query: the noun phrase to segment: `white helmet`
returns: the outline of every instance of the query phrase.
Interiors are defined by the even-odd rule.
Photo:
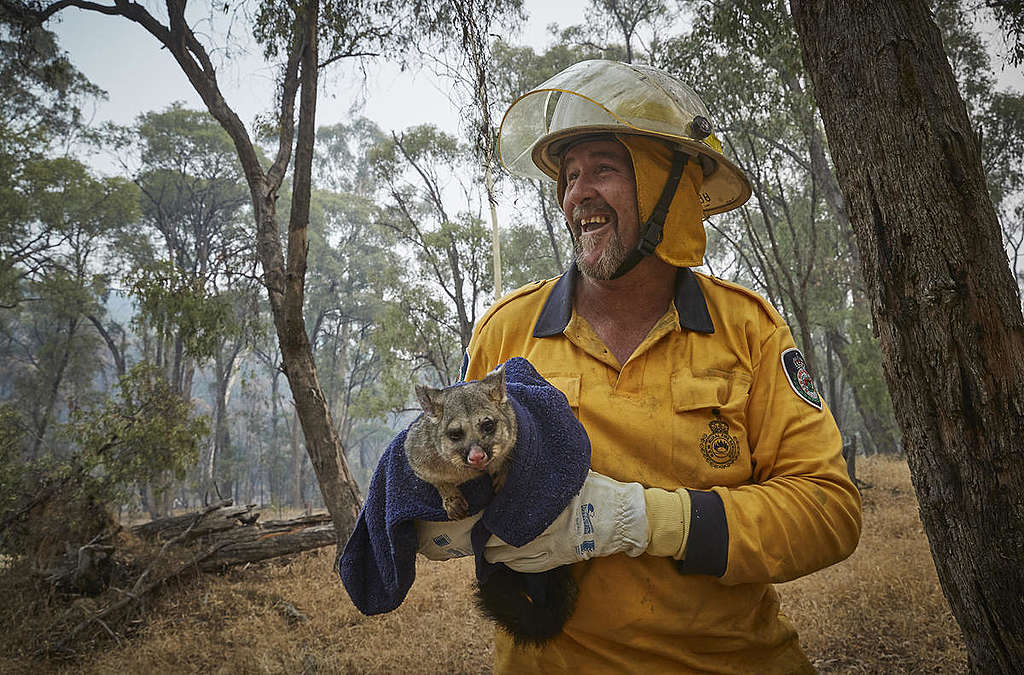
[[[704,217],[740,207],[751,195],[751,187],[743,171],[721,153],[721,142],[714,136],[707,109],[692,89],[653,67],[602,60],[579,61],[516,100],[505,113],[499,132],[499,158],[512,174],[532,178],[548,177],[557,180],[562,154],[569,142],[579,137],[600,134],[637,134],[661,139],[699,162],[704,176],[700,197]]]

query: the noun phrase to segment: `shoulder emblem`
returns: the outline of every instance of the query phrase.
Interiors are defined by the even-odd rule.
[[[799,349],[793,347],[784,351],[781,356],[781,361],[787,380],[796,394],[807,403],[818,410],[822,410],[822,400],[816,388],[803,356]]]

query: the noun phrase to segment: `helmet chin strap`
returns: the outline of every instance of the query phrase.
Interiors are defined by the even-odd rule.
[[[690,156],[679,150],[675,150],[668,178],[657,202],[650,216],[641,228],[642,232],[636,248],[626,258],[610,278],[617,279],[631,271],[643,258],[652,254],[662,239],[664,226],[668,211],[675,194],[686,164]]]

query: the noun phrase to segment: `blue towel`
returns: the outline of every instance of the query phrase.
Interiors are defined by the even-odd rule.
[[[590,463],[590,444],[584,428],[573,415],[564,395],[540,376],[526,359],[515,357],[505,363],[506,390],[517,416],[518,428],[517,442],[504,489],[492,496],[490,477],[485,474],[460,486],[472,514],[483,511],[471,534],[479,579],[483,582],[493,566],[483,559],[483,546],[492,533],[514,546],[522,546],[547,529],[583,486]],[[415,578],[415,560],[418,544],[413,520],[440,521],[448,520],[437,490],[411,472],[403,446],[407,430],[398,434],[383,454],[373,475],[362,511],[336,567],[356,608],[369,615],[392,611],[402,603]]]

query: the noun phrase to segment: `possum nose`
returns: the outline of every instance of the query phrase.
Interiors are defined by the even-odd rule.
[[[467,463],[476,468],[484,468],[488,461],[488,456],[479,445],[472,445],[467,455]]]

